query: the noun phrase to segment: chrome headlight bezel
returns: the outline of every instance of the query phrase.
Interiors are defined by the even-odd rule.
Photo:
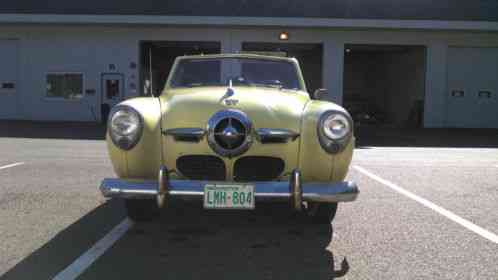
[[[144,124],[143,118],[141,114],[135,109],[129,106],[123,105],[117,105],[110,112],[107,124],[107,129],[110,137],[114,145],[123,150],[131,150],[138,143],[141,138],[143,130]],[[129,114],[135,118],[136,124],[137,126],[132,133],[123,133],[116,130],[115,122],[117,121],[116,117],[121,113]]]
[[[344,149],[351,138],[353,134],[353,123],[352,119],[347,112],[337,111],[332,110],[324,112],[320,117],[317,126],[317,132],[320,144],[323,149],[327,152],[333,154],[340,152]],[[343,136],[336,138],[332,138],[329,133],[326,133],[325,126],[327,121],[334,117],[334,116],[338,116],[347,122],[345,126],[349,129]]]

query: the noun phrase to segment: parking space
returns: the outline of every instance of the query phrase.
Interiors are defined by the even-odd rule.
[[[498,244],[482,236],[413,199],[402,194],[361,172],[359,167],[441,207],[469,222],[496,235],[498,231],[498,148],[385,148],[363,147],[356,151],[349,179],[357,181],[362,191],[358,201],[341,205],[333,226],[333,235],[330,227],[311,225],[300,217],[289,215],[285,206],[257,206],[256,212],[204,212],[200,204],[178,203],[166,210],[158,222],[134,224],[79,275],[79,279],[113,279],[158,278],[193,279],[207,277],[249,279],[329,279],[335,275],[348,279],[461,279],[495,279],[498,274]],[[105,201],[97,191],[100,179],[114,175],[103,140],[76,140],[0,138],[0,166],[20,162],[25,164],[0,170],[0,230],[2,237],[0,248],[0,274],[5,279],[50,279],[75,262],[80,266],[89,260],[80,257],[125,219],[122,202],[118,200]]]
[[[356,203],[343,205],[341,213],[335,221],[335,228],[338,232],[338,236],[332,242],[336,255],[347,256],[351,266],[351,270],[345,279],[495,279],[498,272],[495,264],[498,259],[496,252],[498,245],[485,239],[435,212],[377,182],[355,170],[350,174],[362,186],[362,196]],[[482,216],[489,213],[482,212]]]
[[[389,148],[383,157],[375,157],[370,152],[357,151],[358,159],[355,165],[363,167],[371,172],[436,204],[478,225],[484,225],[493,232],[498,233],[498,215],[489,215],[485,213],[494,213],[498,203],[498,173],[495,166],[498,161],[498,151],[494,149],[463,149],[427,148],[421,149]],[[379,149],[378,155],[383,150]]]

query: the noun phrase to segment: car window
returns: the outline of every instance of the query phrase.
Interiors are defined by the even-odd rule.
[[[299,82],[295,67],[292,63],[286,62],[281,62],[258,60],[241,60],[241,76],[245,78],[250,82],[258,85],[275,86],[290,89],[300,89]]]
[[[179,62],[177,66],[170,82],[170,87],[174,88],[183,87],[214,86],[223,86],[228,85],[230,81],[236,86],[261,86],[300,90],[302,89],[296,67],[293,63],[286,61],[278,61],[266,59],[240,58],[214,58],[204,59],[184,59]]]
[[[205,86],[211,86],[222,85],[221,76],[221,62],[218,60],[184,60],[186,61],[181,61],[176,70],[171,83],[171,87],[182,87]]]

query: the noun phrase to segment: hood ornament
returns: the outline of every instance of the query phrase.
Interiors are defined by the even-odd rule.
[[[228,99],[235,94],[233,87],[233,84],[232,79],[229,79],[228,84],[229,82],[228,87],[226,92],[224,95],[220,100],[221,101],[223,101],[226,106],[235,106],[238,104],[239,100],[235,99]]]
[[[235,106],[237,105],[239,101],[236,99],[225,99],[225,105],[230,106]]]

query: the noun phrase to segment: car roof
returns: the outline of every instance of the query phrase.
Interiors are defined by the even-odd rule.
[[[296,59],[294,58],[275,56],[265,55],[246,53],[233,53],[229,54],[214,54],[202,55],[204,54],[196,55],[192,55],[180,56],[176,59],[203,59],[224,58],[248,58],[259,59],[276,60],[292,62],[296,62]]]

